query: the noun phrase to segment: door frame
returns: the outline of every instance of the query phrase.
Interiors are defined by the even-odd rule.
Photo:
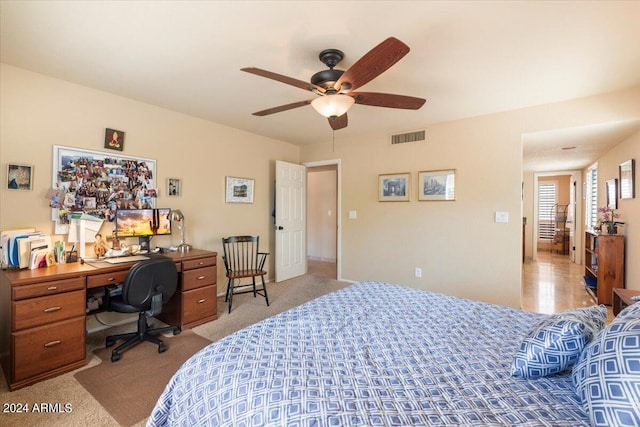
[[[341,238],[341,231],[342,227],[341,224],[342,220],[341,195],[341,159],[330,159],[330,160],[307,162],[300,163],[308,169],[309,168],[324,166],[335,165],[337,172],[337,189],[336,212],[336,220],[337,224],[336,233],[336,274],[337,280],[342,280],[342,268],[341,255],[342,251]],[[308,196],[308,190],[307,192],[307,198]]]
[[[566,170],[564,171],[540,172],[534,173],[533,209],[533,220],[532,229],[533,233],[532,244],[532,257],[533,261],[537,260],[537,246],[538,241],[537,234],[538,228],[537,224],[538,220],[538,185],[539,177],[550,176],[571,176],[570,183],[572,178],[578,183],[582,182],[582,170]],[[582,229],[583,207],[584,209],[583,194],[583,189],[581,185],[576,185],[574,223],[574,236],[575,258],[574,263],[578,264],[582,263],[583,240]],[[572,247],[570,251],[574,250]]]

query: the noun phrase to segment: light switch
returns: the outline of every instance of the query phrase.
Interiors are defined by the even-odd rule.
[[[350,211],[349,212],[349,219],[356,219],[357,217],[357,211],[353,210],[352,210]]]
[[[497,211],[495,214],[495,222],[498,223],[508,223],[509,221],[509,213],[507,212]]]

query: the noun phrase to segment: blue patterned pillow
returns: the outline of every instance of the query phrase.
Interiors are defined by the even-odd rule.
[[[593,426],[640,426],[640,304],[635,304],[626,309],[587,345],[572,372],[572,380],[576,393],[581,400]]]
[[[534,326],[523,340],[518,351],[513,360],[511,368],[511,375],[518,378],[538,378],[564,371],[576,363],[583,349],[604,326],[607,318],[607,308],[603,305],[566,311],[545,317]]]

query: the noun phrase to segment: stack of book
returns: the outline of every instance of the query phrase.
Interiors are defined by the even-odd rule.
[[[3,266],[17,268],[26,268],[33,269],[52,265],[63,259],[64,245],[62,242],[56,242],[55,247],[52,243],[51,236],[39,232],[34,228],[19,229],[0,232],[0,241],[1,249],[0,260]]]

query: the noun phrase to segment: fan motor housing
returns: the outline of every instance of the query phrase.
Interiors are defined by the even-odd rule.
[[[319,57],[320,61],[330,68],[329,70],[325,70],[315,73],[311,78],[310,82],[315,85],[327,89],[333,87],[336,81],[341,77],[344,72],[343,70],[334,70],[334,68],[344,57],[344,53],[337,49],[327,49],[320,52]]]
[[[317,86],[322,87],[326,89],[333,87],[337,80],[341,77],[344,72],[345,71],[341,70],[329,69],[331,70],[325,70],[315,73],[311,78],[311,83]]]

